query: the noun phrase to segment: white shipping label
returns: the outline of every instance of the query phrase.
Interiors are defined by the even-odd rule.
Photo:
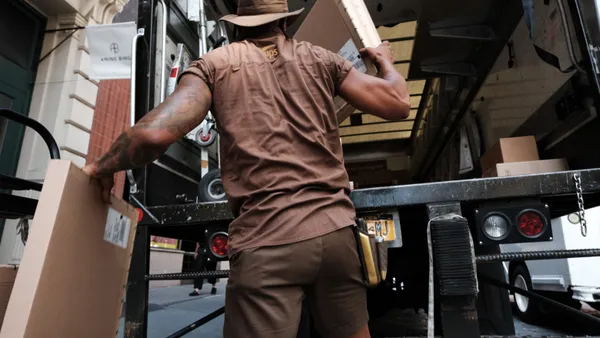
[[[119,212],[111,207],[109,207],[108,212],[104,236],[104,240],[110,243],[114,244],[123,248],[127,247],[131,225],[131,219],[124,215]]]
[[[352,63],[356,69],[366,74],[367,69],[365,64],[357,48],[352,39],[349,39],[341,49],[338,53],[341,56]]]
[[[136,22],[128,22],[114,24],[88,25],[86,28],[86,34],[91,64],[90,74],[89,75],[92,80],[117,79],[131,78],[132,37],[136,34]]]

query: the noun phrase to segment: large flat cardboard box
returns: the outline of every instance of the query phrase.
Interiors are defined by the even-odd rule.
[[[2,327],[3,322],[8,304],[15,280],[17,274],[18,268],[15,266],[4,265],[0,265],[0,327]]]
[[[297,40],[309,42],[337,53],[353,63],[355,68],[360,71],[372,75],[376,73],[376,67],[369,61],[360,57],[359,50],[366,47],[376,47],[381,44],[381,40],[367,8],[363,0],[318,0],[313,6],[294,36]],[[336,115],[340,123],[348,117],[355,109],[341,98],[335,97]]]
[[[568,164],[566,159],[552,159],[548,160],[543,160],[522,162],[500,163],[496,165],[495,176],[501,177],[547,173],[563,171],[569,170]]]
[[[522,162],[539,160],[539,155],[536,141],[534,136],[526,136],[522,137],[503,138],[483,155],[480,160],[483,177],[491,177],[496,168],[496,164],[501,163]]]
[[[2,338],[59,338],[72,337],[103,338],[116,337],[124,298],[137,219],[137,211],[126,203],[113,197],[110,206],[101,201],[99,184],[68,160],[52,160],[49,165],[22,259],[12,292],[0,336]]]

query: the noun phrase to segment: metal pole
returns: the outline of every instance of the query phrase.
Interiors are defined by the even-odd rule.
[[[137,46],[139,38],[144,36],[145,32],[145,28],[139,28],[136,35],[132,39],[131,62],[131,68],[130,75],[131,73],[130,86],[130,127],[134,126],[136,122],[136,85],[137,51]],[[136,181],[132,170],[127,170],[126,173],[129,182],[130,188],[130,194],[135,194],[138,190]]]
[[[200,56],[201,56],[207,53],[207,26],[206,20],[205,5],[203,0],[199,0],[199,17],[200,39],[200,48],[199,52]]]
[[[161,25],[161,33],[162,37],[161,46],[161,64],[160,71],[161,69],[159,89],[160,88],[159,98],[160,98],[159,104],[165,100],[165,92],[166,74],[165,70],[166,66],[166,48],[168,16],[168,10],[166,5],[163,0],[159,0],[157,4],[160,4],[162,8]]]
[[[207,54],[207,28],[205,7],[204,0],[199,0],[199,29],[200,41],[199,55],[201,56]],[[209,160],[208,151],[207,147],[201,147],[201,178],[207,174],[209,170]],[[206,129],[206,124],[208,124],[208,121],[212,119],[212,115],[209,111],[205,119],[202,123],[204,123]],[[210,132],[210,130],[207,131]]]

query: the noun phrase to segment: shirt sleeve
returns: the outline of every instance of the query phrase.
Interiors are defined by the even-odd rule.
[[[341,56],[337,54],[326,49],[320,47],[316,47],[318,52],[322,56],[320,56],[326,65],[334,84],[335,95],[339,94],[339,89],[341,85],[353,67],[352,63]]]
[[[207,84],[211,91],[213,90],[215,77],[214,66],[210,62],[210,60],[203,57],[199,59],[192,62],[189,67],[185,70],[178,76],[177,84],[185,74],[192,74],[200,78]]]
[[[331,66],[336,77],[334,76],[335,82],[336,93],[338,93],[341,85],[353,67],[352,63],[341,56],[337,54],[330,52],[332,61]]]

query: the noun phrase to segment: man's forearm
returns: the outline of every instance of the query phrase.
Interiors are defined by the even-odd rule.
[[[110,176],[117,172],[142,167],[156,160],[166,149],[164,146],[158,146],[145,141],[141,138],[135,138],[136,131],[134,127],[122,133],[115,141],[108,152],[99,159],[95,164],[96,176]]]
[[[381,58],[381,59],[376,61],[379,69],[379,73],[380,77],[390,83],[397,91],[402,97],[408,99],[409,97],[406,86],[406,82],[403,76],[396,70],[394,66],[389,60]]]

